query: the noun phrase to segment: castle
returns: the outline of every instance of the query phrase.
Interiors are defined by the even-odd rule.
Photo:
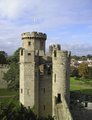
[[[69,80],[70,64],[70,52],[61,50],[61,46],[58,44],[49,46],[49,54],[46,54],[45,51],[45,45],[47,37],[48,36],[44,33],[36,32],[29,33],[31,32],[25,32],[27,33],[22,33],[22,48],[20,51],[20,101],[24,106],[28,107],[33,108],[38,116],[49,116],[47,115],[55,116],[56,114],[56,107],[59,103],[66,103],[65,105],[69,106],[70,92],[69,93],[70,86]],[[66,111],[64,110],[66,115]]]

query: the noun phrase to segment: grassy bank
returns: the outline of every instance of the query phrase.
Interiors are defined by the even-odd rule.
[[[71,77],[70,82],[70,91],[75,91],[80,92],[86,94],[92,94],[92,80],[87,79],[89,80],[85,79],[87,80],[76,79],[73,77]]]
[[[0,103],[6,104],[10,102],[13,102],[14,104],[18,104],[18,92],[13,90],[4,89],[0,89]]]

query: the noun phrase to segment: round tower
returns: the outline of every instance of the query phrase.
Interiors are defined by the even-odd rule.
[[[53,111],[54,109],[56,104],[60,103],[61,101],[62,103],[62,96],[64,96],[67,102],[68,103],[69,103],[70,89],[70,85],[69,81],[70,83],[69,77],[70,65],[69,67],[70,63],[70,53],[67,51],[61,51],[56,44],[55,46],[54,44],[53,49],[52,57],[52,61],[53,67],[52,65],[53,73],[52,84],[53,84],[52,88],[52,92],[53,98],[52,96],[53,104]],[[53,112],[54,114],[54,111]]]

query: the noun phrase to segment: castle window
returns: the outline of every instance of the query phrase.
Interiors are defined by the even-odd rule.
[[[30,91],[31,90],[27,89],[27,95],[30,95]]]
[[[28,42],[29,47],[31,44],[31,42]]]
[[[55,49],[54,52],[54,57],[57,57],[57,54]]]
[[[60,103],[61,101],[61,94],[58,94],[57,102]]]
[[[88,103],[86,101],[85,103],[85,107],[88,107]]]
[[[32,53],[28,53],[28,56],[32,55],[30,54]]]
[[[54,82],[56,82],[56,74],[54,74]]]
[[[44,94],[45,92],[45,87],[43,90]]]
[[[21,55],[23,55],[23,49],[21,49]]]
[[[23,89],[21,87],[21,93],[23,93]]]
[[[45,104],[43,107],[44,111],[45,109]]]

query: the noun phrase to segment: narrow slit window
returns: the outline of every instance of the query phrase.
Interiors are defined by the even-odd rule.
[[[28,43],[29,47],[31,44],[30,40]]]
[[[85,103],[85,107],[88,107],[88,103],[86,101]]]
[[[45,92],[45,87],[43,90],[44,94]]]
[[[23,89],[21,87],[21,93],[23,93]]]
[[[54,82],[56,82],[56,74],[54,74]]]
[[[55,49],[54,53],[54,57],[57,57],[57,54]]]
[[[27,95],[30,95],[30,91],[31,90],[27,89]]]
[[[23,55],[23,49],[21,49],[21,55]]]
[[[28,53],[28,56],[32,55],[30,54],[32,53]]]

